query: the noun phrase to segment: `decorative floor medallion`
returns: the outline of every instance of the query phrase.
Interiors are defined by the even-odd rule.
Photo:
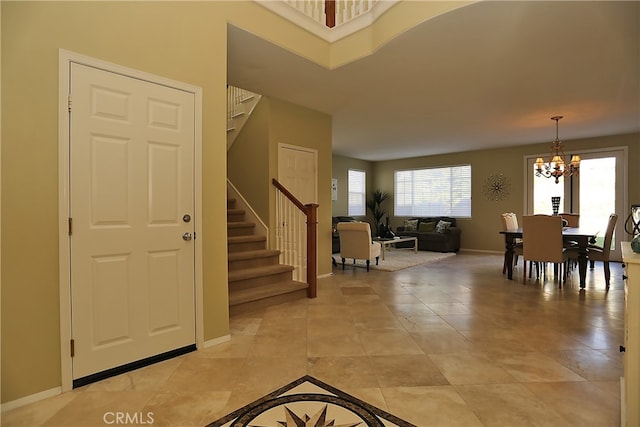
[[[415,427],[414,425],[343,392],[310,376],[305,376],[244,407],[237,410],[218,420],[211,423],[207,427],[343,427],[394,427]]]

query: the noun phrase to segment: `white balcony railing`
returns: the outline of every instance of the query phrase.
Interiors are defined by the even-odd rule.
[[[327,18],[325,10],[325,0],[284,0],[280,1],[262,0],[254,0],[259,4],[264,7],[320,37],[328,41],[333,42],[347,36],[372,24],[385,12],[399,1],[397,0],[335,0],[335,26],[331,28],[327,27]]]
[[[372,8],[379,0],[335,0],[335,26],[341,25],[365,13],[369,12]],[[325,6],[325,0],[284,0],[288,5],[292,7],[323,25],[327,22]]]

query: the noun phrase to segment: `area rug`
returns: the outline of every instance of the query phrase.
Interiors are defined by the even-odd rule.
[[[385,271],[395,271],[415,266],[435,262],[447,258],[455,256],[454,252],[445,253],[424,251],[419,251],[415,254],[412,249],[397,249],[393,248],[385,251],[385,258],[383,261],[381,256],[378,265],[375,265],[375,260],[371,262],[370,269]],[[356,267],[362,268],[366,268],[366,262],[359,259],[356,263]],[[349,268],[353,268],[353,259],[347,259],[345,263],[345,269]],[[338,267],[342,268],[341,263],[341,259],[337,258]]]
[[[207,427],[330,427],[363,427],[367,426],[386,427],[417,427],[412,424],[339,390],[310,376],[305,376],[233,412],[222,418],[207,425]]]

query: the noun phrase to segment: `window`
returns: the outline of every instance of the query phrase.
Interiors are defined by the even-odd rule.
[[[362,216],[366,215],[366,174],[364,171],[348,169],[348,216]]]
[[[413,170],[395,171],[395,189],[394,212],[396,216],[436,216],[471,217],[471,165],[466,165],[458,166]]]
[[[604,233],[606,229],[609,215],[615,212],[619,214],[619,221],[614,233],[610,255],[612,260],[619,260],[621,256],[619,241],[624,238],[620,217],[627,204],[625,193],[625,183],[627,179],[627,152],[626,148],[613,147],[609,148],[587,150],[571,153],[581,155],[580,170],[578,174],[570,177],[561,177],[558,184],[551,178],[536,177],[535,160],[535,155],[525,156],[528,171],[526,186],[527,190],[526,199],[525,214],[552,214],[551,196],[557,196],[561,197],[559,212],[572,212],[580,214],[579,225],[587,229],[599,231],[596,239],[598,245],[602,245]]]

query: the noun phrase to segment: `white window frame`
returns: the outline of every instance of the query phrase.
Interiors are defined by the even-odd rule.
[[[348,216],[366,216],[366,173],[364,170],[352,169],[348,169]]]
[[[416,169],[394,170],[394,215],[398,217],[437,216],[446,216],[460,218],[471,218],[472,206],[471,202],[472,188],[472,169],[470,164],[462,164],[462,165],[442,166]],[[425,187],[424,179],[434,179],[442,183],[443,175],[451,174],[451,172],[461,172],[465,174],[459,178],[465,182],[459,183],[458,179],[449,175],[448,180],[449,185],[447,190],[439,193],[435,192],[429,194],[429,189]],[[453,199],[459,199],[460,195],[454,194],[460,191],[462,184],[463,200],[468,200],[468,207],[454,208]],[[403,174],[411,181],[407,184],[410,188],[404,191],[399,187],[399,174]],[[416,205],[416,198],[422,199],[422,208]],[[439,203],[449,206],[442,206],[442,211],[434,207]],[[404,200],[404,204],[399,204],[400,199]],[[433,175],[428,177],[418,175]]]

